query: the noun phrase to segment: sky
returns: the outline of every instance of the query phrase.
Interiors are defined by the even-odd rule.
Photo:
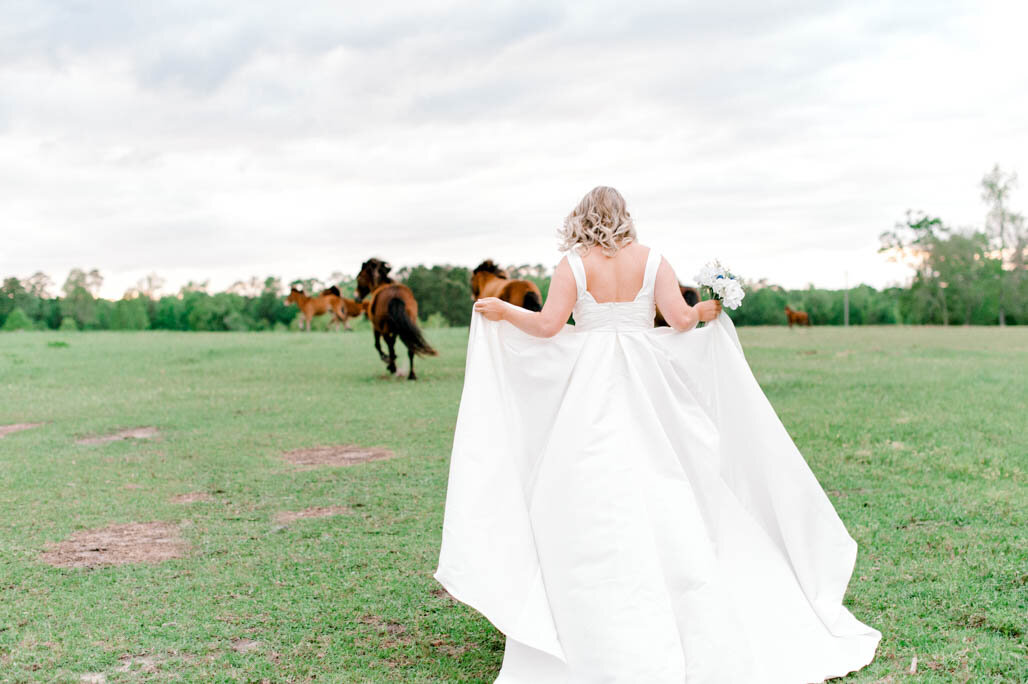
[[[981,227],[986,213],[978,183],[994,163],[1023,175],[1012,208],[1028,213],[1028,58],[1023,47],[1028,3],[982,1],[588,2],[259,2],[109,2],[0,0],[0,278],[46,271],[60,287],[70,268],[99,269],[106,279],[101,294],[116,299],[150,272],[162,276],[170,293],[188,281],[208,281],[213,292],[254,276],[326,279],[332,272],[355,273],[363,259],[379,255],[396,266],[444,263],[471,266],[488,257],[505,264],[558,262],[556,231],[581,197],[595,185],[613,185],[625,195],[642,243],[658,247],[686,283],[704,262],[717,257],[742,276],[794,287],[902,283],[910,271],[878,254],[879,236],[912,209],[935,214],[954,227]]]

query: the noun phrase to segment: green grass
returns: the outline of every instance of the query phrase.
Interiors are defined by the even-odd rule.
[[[442,356],[418,361],[418,383],[387,378],[366,331],[346,334],[0,333],[0,424],[43,421],[45,426],[0,438],[0,681],[77,681],[82,673],[105,673],[108,681],[493,681],[503,653],[503,636],[469,608],[432,594],[452,433],[461,388],[467,330],[428,330]],[[918,681],[1028,681],[1025,624],[1028,607],[1028,514],[1026,408],[1028,401],[1028,329],[895,328],[803,329],[745,328],[740,333],[756,375],[861,549],[846,601],[857,617],[884,632],[876,662],[846,681],[904,680],[912,657],[918,657]],[[81,529],[150,519],[179,522],[193,549],[188,557],[159,564],[61,570],[39,562],[41,550]],[[280,460],[283,450],[344,442],[393,448],[398,458],[347,468],[296,469]],[[151,424],[162,430],[159,440],[77,446],[75,438]],[[348,505],[350,514],[277,525],[274,513],[324,505]],[[169,504],[169,496],[192,491],[210,492],[213,502]],[[232,649],[234,638],[260,642],[246,653]]]

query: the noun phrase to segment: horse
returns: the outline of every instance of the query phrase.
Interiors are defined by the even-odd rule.
[[[785,306],[785,311],[790,329],[794,324],[810,326],[811,324],[808,313],[801,311],[792,310],[789,306]]]
[[[331,293],[327,290],[317,297],[309,297],[303,290],[292,286],[289,296],[285,300],[285,304],[296,303],[304,319],[301,323],[301,329],[311,330],[311,322],[313,318],[330,312],[333,314],[333,323],[337,328],[339,322],[347,323],[348,316],[342,305],[342,298]]]
[[[352,330],[347,319],[360,316],[365,310],[361,304],[354,300],[343,296],[338,286],[334,285],[322,291],[322,295],[338,298],[341,309],[346,315],[342,320],[346,330]]]
[[[695,306],[700,300],[700,296],[697,289],[679,284],[680,290],[684,299],[689,306]],[[654,327],[669,327],[658,307],[655,314]]]
[[[355,295],[357,303],[361,304],[373,327],[375,347],[390,373],[396,373],[395,341],[398,336],[407,347],[410,365],[408,380],[416,380],[414,365],[414,354],[435,356],[439,353],[431,347],[424,338],[417,324],[418,305],[410,288],[403,284],[395,283],[389,275],[392,266],[376,257],[363,262],[358,276]],[[390,354],[383,354],[380,343],[384,337]]]
[[[508,274],[491,260],[485,260],[474,269],[471,279],[471,287],[473,300],[485,297],[496,297],[502,300],[531,311],[542,311],[542,298],[541,293],[537,285],[531,281],[523,279],[509,279]]]

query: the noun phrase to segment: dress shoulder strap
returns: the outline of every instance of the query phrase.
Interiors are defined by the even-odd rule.
[[[584,296],[586,289],[586,277],[584,265],[580,256],[574,248],[567,252],[567,258],[576,282],[577,290],[577,297],[580,298]]]
[[[655,285],[656,276],[661,260],[661,255],[656,249],[651,247],[648,256],[644,272],[643,287],[644,291],[652,292]]]

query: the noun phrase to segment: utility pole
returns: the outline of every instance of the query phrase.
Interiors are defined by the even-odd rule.
[[[844,272],[844,324],[845,328],[849,326],[849,297],[848,274],[848,270]]]

